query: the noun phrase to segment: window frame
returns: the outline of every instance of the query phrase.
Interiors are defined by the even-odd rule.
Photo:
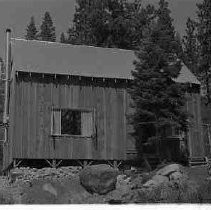
[[[95,121],[96,112],[95,108],[66,108],[64,107],[60,108],[52,107],[51,110],[51,132],[50,136],[53,137],[64,137],[81,138],[94,138],[96,134],[96,130]],[[62,110],[79,111],[82,113],[85,112],[91,112],[92,116],[92,130],[91,135],[79,135],[63,134],[58,134],[54,133],[54,112],[56,111],[60,111],[60,133],[61,131],[61,112]]]
[[[180,129],[179,128],[175,126],[171,126],[171,136],[169,137],[176,137],[182,139],[185,137],[185,132]]]

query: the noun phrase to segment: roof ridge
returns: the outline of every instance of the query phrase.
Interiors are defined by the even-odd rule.
[[[100,47],[88,45],[84,45],[83,43],[83,45],[69,44],[57,42],[44,41],[40,40],[29,40],[22,38],[16,37],[18,38],[12,37],[11,40],[23,41],[28,42],[36,42],[45,44],[54,45],[68,46],[72,45],[70,46],[77,47],[82,47],[95,48],[109,50],[116,51],[114,50],[120,51],[133,52],[133,50],[130,50],[118,48]]]

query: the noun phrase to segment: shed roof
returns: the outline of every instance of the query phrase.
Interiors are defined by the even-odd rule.
[[[22,39],[12,38],[11,42],[12,46],[12,53],[13,63],[15,71],[33,72],[40,73],[62,74],[73,75],[85,76],[92,77],[115,78],[120,79],[132,79],[131,70],[135,69],[134,68],[133,62],[136,58],[134,52],[129,50],[118,49],[112,48],[104,48],[81,45],[62,44],[60,43],[39,41],[35,40],[26,40]],[[178,77],[179,78],[173,79],[177,82],[184,83],[188,83],[201,84],[197,79],[184,64],[182,68]]]
[[[65,74],[72,75],[88,76],[93,77],[116,78],[128,79],[132,78],[130,72],[134,68],[133,63],[135,57],[133,51],[116,49],[112,48],[103,48],[81,45],[74,45],[57,43],[38,41],[31,41],[20,39],[12,39],[12,49],[14,68],[17,71],[23,71],[41,73]]]

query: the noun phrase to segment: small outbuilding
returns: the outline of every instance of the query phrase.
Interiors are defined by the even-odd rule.
[[[136,142],[130,134],[132,127],[128,124],[127,116],[130,112],[130,97],[127,91],[131,80],[131,72],[135,58],[133,51],[126,50],[76,45],[70,45],[38,41],[32,41],[10,38],[10,30],[7,33],[7,52],[8,88],[8,102],[4,117],[5,129],[4,156],[3,164],[4,171],[13,166],[41,161],[46,161],[52,166],[58,166],[62,161],[79,162],[82,164],[86,164],[91,161],[106,161],[117,165],[124,161],[132,159],[137,157]],[[191,157],[197,156],[203,157],[203,146],[201,128],[200,105],[200,83],[192,73],[184,66],[175,82],[187,83],[189,87],[187,95],[187,103],[186,108],[192,115],[190,119],[192,125],[187,135],[189,152]]]

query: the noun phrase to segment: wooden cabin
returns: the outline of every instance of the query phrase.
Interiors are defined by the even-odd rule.
[[[182,68],[179,74],[177,79],[174,79],[174,81],[186,85],[186,104],[184,108],[188,114],[188,132],[184,134],[174,128],[170,133],[165,142],[163,142],[164,147],[163,148],[164,151],[169,151],[170,155],[174,161],[176,161],[181,158],[181,152],[182,147],[187,146],[189,159],[189,165],[195,164],[199,164],[204,163],[205,159],[204,160],[205,154],[205,149],[206,145],[204,143],[203,132],[201,112],[201,104],[200,87],[200,83],[197,79],[187,67],[183,64]]]
[[[38,160],[46,161],[52,166],[57,166],[64,160],[78,161],[85,164],[89,161],[109,161],[117,164],[122,161],[137,157],[137,153],[135,141],[130,134],[131,128],[127,120],[127,116],[130,112],[130,98],[127,92],[127,88],[132,78],[131,73],[135,56],[132,51],[117,49],[101,48],[88,46],[68,45],[57,43],[34,41],[30,41],[10,38],[10,34],[8,34],[7,61],[7,65],[10,80],[9,85],[9,91],[7,121],[4,149],[4,171],[12,166],[16,166]],[[201,125],[200,112],[200,94],[191,92],[188,97],[187,108],[193,115],[193,128],[191,127],[188,136],[190,155],[203,156],[203,152],[199,149],[201,142],[200,129]],[[198,86],[200,85],[198,81],[185,66],[182,70],[177,82],[196,83],[192,85]],[[185,78],[187,73],[191,78]]]

